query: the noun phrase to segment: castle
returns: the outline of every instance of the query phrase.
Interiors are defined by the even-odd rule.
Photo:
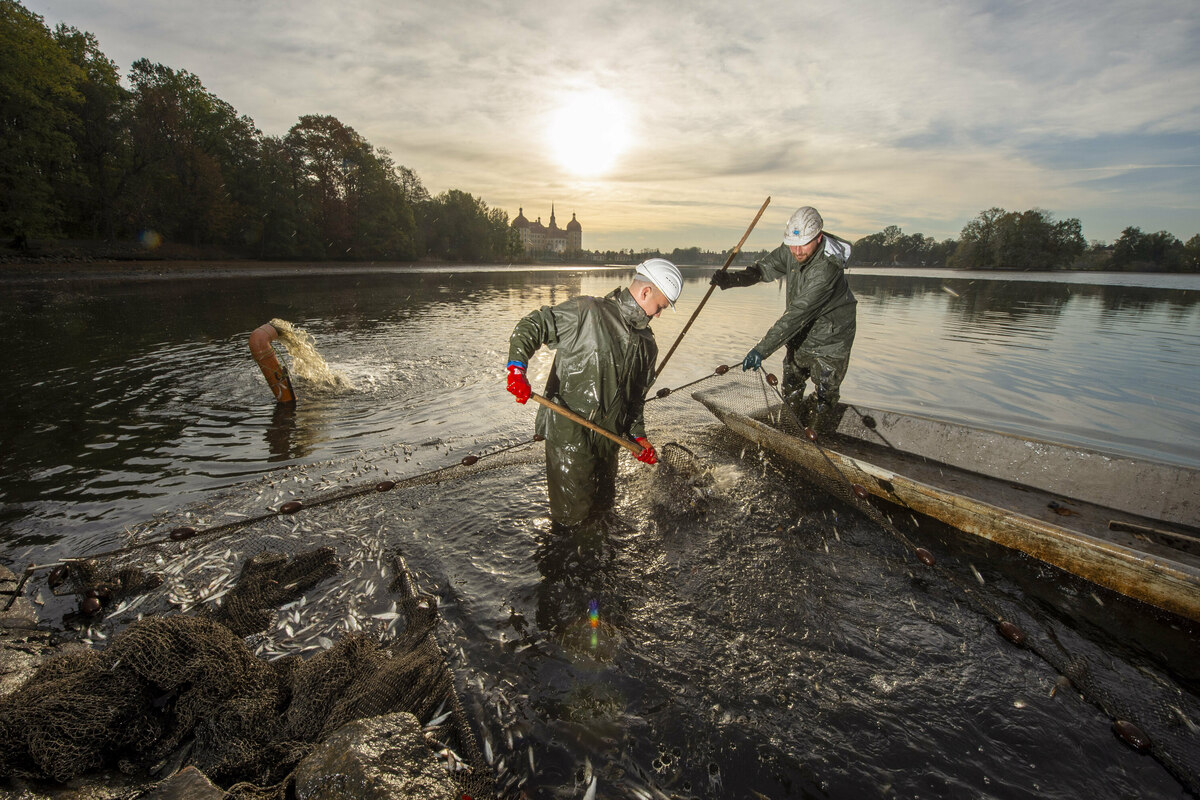
[[[519,233],[525,253],[529,255],[577,253],[582,250],[582,229],[574,214],[563,230],[557,227],[554,209],[553,203],[548,227],[543,225],[540,217],[532,224],[523,214],[521,207],[517,216],[510,225]]]

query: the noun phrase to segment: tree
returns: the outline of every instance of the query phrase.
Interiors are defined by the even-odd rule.
[[[75,147],[70,133],[80,122],[71,109],[83,101],[78,87],[84,82],[84,71],[67,57],[39,16],[32,13],[13,0],[0,0],[0,143],[0,227],[6,234],[47,236],[59,231],[64,209],[56,196],[55,187],[71,182],[74,171]]]
[[[920,233],[904,234],[900,226],[890,225],[880,232],[858,239],[852,246],[853,263],[894,266],[945,266],[948,254],[954,250],[954,240],[948,240],[940,244],[935,240]]]
[[[131,166],[127,192],[141,201],[131,211],[133,225],[191,241],[195,244],[230,241],[237,231],[244,230],[247,211],[243,204],[252,194],[249,177],[255,166],[260,135],[250,118],[240,117],[231,106],[205,90],[197,76],[142,59],[133,64],[130,74],[132,93],[131,145],[135,156]]]
[[[117,218],[123,179],[129,165],[127,118],[129,94],[121,85],[118,66],[102,53],[94,35],[60,24],[54,31],[54,39],[71,63],[81,69],[82,81],[79,86],[79,102],[68,105],[74,118],[69,130],[75,148],[77,168],[69,177],[71,181],[57,188],[66,210],[67,227],[79,235],[112,240],[117,236]]]
[[[1191,237],[1184,246],[1184,255],[1183,268],[1187,271],[1200,271],[1200,234],[1196,234]]]
[[[365,158],[359,169],[357,181],[350,196],[352,231],[359,258],[377,258],[393,260],[413,260],[420,255],[415,211],[416,205],[412,198],[428,196],[412,172],[395,166],[388,151],[380,149],[373,157]]]
[[[949,262],[950,266],[962,268],[989,269],[998,265],[998,228],[997,223],[1006,213],[1003,208],[994,207],[979,213],[977,218],[967,223],[962,230],[958,246]]]
[[[1121,236],[1114,244],[1112,266],[1119,270],[1144,271],[1185,271],[1188,267],[1189,254],[1194,241],[1199,248],[1200,242],[1195,236],[1186,246],[1169,232],[1162,231],[1152,234],[1144,234],[1140,228],[1131,226],[1124,229]]]
[[[1079,220],[1073,218],[1056,223],[1049,212],[1039,209],[1031,209],[1024,212],[1007,212],[1000,208],[994,207],[983,212],[963,228],[960,241],[948,261],[951,266],[978,269],[1004,269],[1049,270],[1068,266],[1082,255],[1085,245]]]
[[[429,196],[415,174],[407,168],[396,166],[387,150],[376,150],[353,129],[331,116],[305,115],[290,129],[283,142],[291,168],[293,190],[296,196],[294,217],[305,230],[298,247],[315,255],[340,258],[384,258],[406,260],[416,258],[421,253],[416,210]]]
[[[669,256],[669,260],[676,264],[699,264],[704,263],[701,256],[699,247],[690,247],[685,249],[675,248]]]

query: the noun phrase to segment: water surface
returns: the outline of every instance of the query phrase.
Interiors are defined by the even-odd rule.
[[[1163,766],[1115,741],[1104,713],[1072,693],[1055,691],[1058,675],[1032,654],[1014,649],[946,582],[921,572],[890,533],[800,481],[787,465],[744,446],[682,392],[647,406],[651,439],[686,444],[703,469],[693,486],[625,458],[616,513],[607,529],[572,541],[551,535],[537,449],[524,461],[394,499],[369,498],[343,514],[368,519],[444,601],[446,624],[440,634],[478,728],[521,774],[530,797],[580,797],[587,764],[599,777],[598,797],[630,797],[651,784],[674,797],[1112,797],[1185,795]],[[11,568],[119,546],[127,528],[232,494],[245,510],[267,482],[303,489],[310,473],[338,471],[346,481],[419,473],[529,438],[534,411],[515,404],[503,389],[508,333],[523,313],[581,293],[602,294],[628,281],[629,270],[419,270],[383,267],[310,274],[237,273],[231,264],[220,277],[80,278],[0,283],[1,361],[10,389],[2,418],[1,556]],[[855,270],[849,276],[859,302],[858,337],[843,394],[850,400],[1200,466],[1200,283],[1197,279]],[[1182,708],[1195,707],[1198,679],[1185,654],[1196,631],[1017,555],[940,530],[921,528],[911,534],[938,552],[944,570],[973,584],[1084,657],[1131,675],[1122,701],[1145,704],[1160,680],[1182,687]],[[782,291],[774,284],[715,293],[659,381],[674,388],[739,360],[782,310]],[[277,409],[246,345],[250,331],[277,316],[311,333],[329,364],[349,376],[355,388],[337,391],[299,384],[296,409]],[[709,271],[689,270],[678,312],[653,324],[664,354],[706,290]],[[543,350],[529,370],[535,387],[543,384],[551,359]],[[594,603],[602,625],[593,645],[588,612]],[[537,769],[520,766],[532,749]]]

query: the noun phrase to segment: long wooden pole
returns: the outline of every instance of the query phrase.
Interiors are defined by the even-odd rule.
[[[660,374],[715,289],[715,285],[711,284],[706,293],[670,349],[657,368],[655,373],[656,377]],[[770,202],[771,198],[768,196],[740,240],[730,253],[720,271],[725,271],[729,266],[756,225]]]
[[[598,433],[607,437],[636,455],[640,454],[643,448],[637,444],[606,429],[594,423],[537,393],[531,393],[529,398],[563,416]]]

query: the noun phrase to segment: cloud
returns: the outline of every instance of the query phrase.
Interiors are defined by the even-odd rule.
[[[124,66],[140,56],[191,72],[270,134],[281,135],[304,113],[332,114],[418,173],[432,192],[459,187],[515,214],[518,205],[548,218],[549,204],[578,211],[588,248],[636,238],[665,249],[696,244],[717,249],[730,246],[768,193],[781,220],[797,205],[814,202],[843,235],[865,235],[902,219],[929,236],[953,236],[984,207],[1051,208],[1059,217],[1080,216],[1089,237],[1111,239],[1119,235],[1121,208],[1136,216],[1129,200],[1176,210],[1169,220],[1200,216],[1200,181],[1127,165],[1194,164],[1200,121],[1200,22],[1193,0],[1050,0],[1036,4],[974,0],[959,3],[850,0],[836,6],[791,0],[675,3],[658,0],[571,3],[554,8],[531,2],[345,3],[217,0],[201,5],[149,0],[29,0],[30,10],[96,33],[105,52]],[[604,182],[571,179],[553,159],[545,139],[549,115],[573,92],[595,85],[620,95],[632,109],[633,145]]]

